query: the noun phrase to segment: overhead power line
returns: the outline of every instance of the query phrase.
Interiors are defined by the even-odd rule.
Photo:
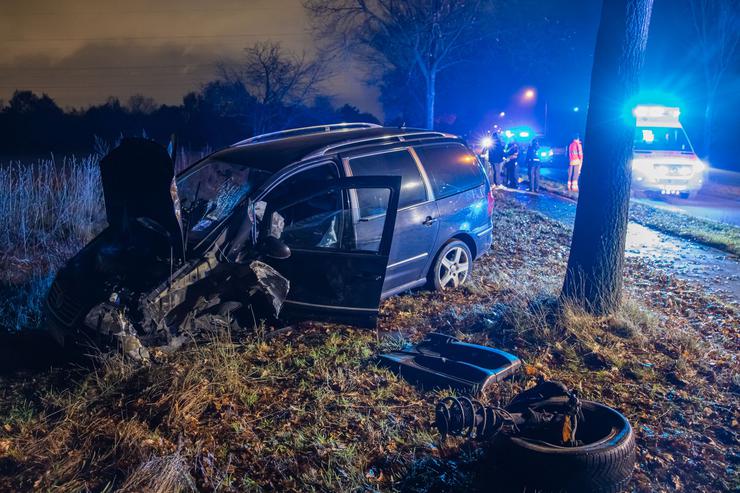
[[[163,35],[141,36],[94,37],[78,37],[56,38],[30,38],[0,39],[0,43],[16,42],[21,43],[52,42],[104,41],[118,41],[141,40],[159,40],[182,39],[223,39],[238,38],[261,37],[266,38],[270,37],[303,36],[311,34],[311,30],[303,30],[305,31],[276,33],[241,33],[225,34],[203,35]]]
[[[123,87],[129,87],[133,88],[144,87],[160,87],[183,86],[192,86],[205,82],[202,79],[187,81],[178,81],[168,82],[164,81],[156,83],[146,83],[146,82],[131,84],[109,83],[82,85],[46,85],[42,84],[16,85],[0,85],[0,89],[9,90],[37,90],[60,89],[104,89],[112,87],[118,88]]]
[[[283,12],[290,7],[282,6],[276,6],[254,7],[250,6],[241,8],[181,8],[166,10],[165,9],[108,11],[83,9],[60,11],[44,11],[3,13],[3,17],[33,17],[58,16],[103,15],[115,16],[124,15],[150,15],[169,14],[167,15],[207,12],[207,13],[226,12],[238,12],[246,14],[257,11],[279,11]]]
[[[216,68],[217,62],[205,64],[188,64],[166,65],[124,65],[114,66],[116,65],[100,66],[72,67],[60,66],[33,67],[25,66],[12,66],[0,67],[0,70],[7,70],[16,73],[20,71],[74,71],[97,70],[118,70],[169,69],[192,68]]]

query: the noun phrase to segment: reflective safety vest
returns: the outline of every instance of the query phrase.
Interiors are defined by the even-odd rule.
[[[582,145],[580,140],[573,140],[568,148],[569,161],[571,165],[582,164],[583,158],[583,152]]]

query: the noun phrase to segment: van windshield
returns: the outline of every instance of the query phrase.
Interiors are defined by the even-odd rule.
[[[265,182],[271,173],[256,168],[215,160],[209,160],[177,180],[177,185],[183,228],[190,244],[197,243],[207,236],[218,224],[228,217],[239,202]]]
[[[691,152],[692,148],[682,127],[651,127],[641,126],[636,128],[634,145],[634,149],[638,151],[678,151]]]

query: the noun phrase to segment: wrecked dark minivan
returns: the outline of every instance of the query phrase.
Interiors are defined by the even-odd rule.
[[[172,161],[162,146],[143,139],[126,139],[100,162],[108,227],[76,255],[57,274],[45,303],[51,330],[58,341],[88,339],[98,343],[116,338],[130,355],[142,354],[149,345],[176,346],[192,338],[201,326],[228,314],[250,327],[265,319],[307,319],[375,326],[380,298],[427,282],[436,287],[456,286],[468,276],[473,259],[486,250],[491,242],[490,189],[479,162],[457,137],[436,132],[352,124],[286,131],[254,138],[214,153],[175,177]],[[449,183],[432,182],[419,163],[418,154],[428,152],[437,160],[455,160],[443,171],[461,170]],[[413,241],[399,240],[399,228],[410,228],[396,219],[418,222]],[[382,157],[391,168],[373,169],[369,155]],[[450,207],[450,214],[440,215],[438,201]],[[449,222],[455,213],[462,230]],[[408,190],[417,195],[410,205]],[[419,173],[419,178],[407,174],[408,169]],[[401,254],[409,257],[393,262]]]

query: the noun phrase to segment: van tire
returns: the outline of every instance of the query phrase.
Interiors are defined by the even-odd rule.
[[[470,249],[465,242],[456,239],[452,239],[445,243],[437,254],[427,275],[427,284],[428,288],[436,291],[441,291],[445,289],[452,289],[465,283],[471,275],[473,258]],[[445,283],[443,281],[447,272],[449,272],[450,261],[454,261],[455,257],[459,259],[452,274],[453,278]],[[463,270],[457,270],[463,265],[463,258],[468,260],[464,263],[468,266],[463,268]],[[457,286],[453,286],[455,276],[458,280]]]

